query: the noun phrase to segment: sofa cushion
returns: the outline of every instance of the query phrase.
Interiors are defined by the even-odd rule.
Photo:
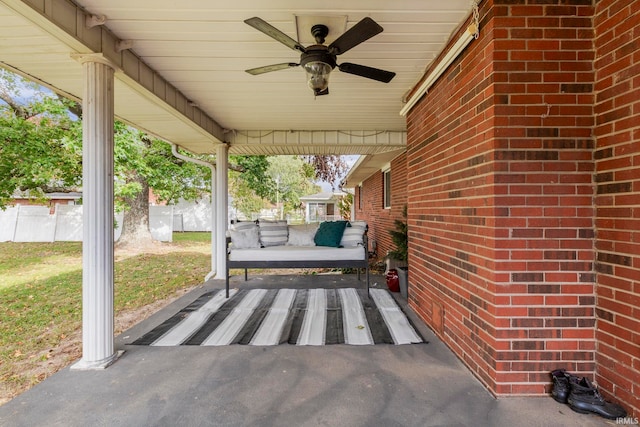
[[[339,247],[347,222],[348,221],[327,221],[321,223],[314,237],[314,241],[317,246]]]
[[[302,224],[298,225],[289,225],[289,233],[287,245],[290,246],[316,246],[314,239],[316,233],[318,229],[318,224]]]
[[[264,247],[277,246],[285,245],[288,240],[288,227],[286,221],[278,221],[260,220],[259,223],[260,237],[260,241]]]
[[[302,247],[298,246],[278,246],[276,247],[252,249],[232,250],[229,256],[230,261],[255,261],[259,262],[268,261],[336,261],[355,260],[362,261],[367,259],[367,254],[363,247],[339,248],[320,246],[306,246]]]
[[[244,226],[239,229],[232,229],[228,231],[230,235],[233,249],[247,249],[260,248],[259,235],[259,231],[258,226],[254,223],[246,223],[252,226]]]
[[[365,244],[364,243],[363,237],[367,227],[367,223],[364,221],[350,221],[347,225],[344,231],[341,241],[340,246],[345,247],[351,247]]]
[[[248,229],[253,229],[253,228],[257,227],[257,222],[253,221],[237,221],[231,226],[231,230],[240,231]]]

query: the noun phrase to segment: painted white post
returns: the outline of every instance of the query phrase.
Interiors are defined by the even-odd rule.
[[[89,369],[104,369],[114,361],[117,355],[114,349],[114,231],[113,175],[114,151],[114,67],[100,55],[83,55],[76,58],[82,63],[84,72],[83,119],[83,279],[82,296],[83,300],[82,347],[83,352],[81,360],[72,366],[72,369],[84,370]]]
[[[215,237],[217,246],[216,253],[217,257],[216,264],[216,274],[215,279],[226,279],[226,234],[228,222],[228,148],[227,144],[219,144],[216,148],[216,189],[215,196],[216,200],[215,207],[215,227],[212,223],[212,233],[215,233]]]

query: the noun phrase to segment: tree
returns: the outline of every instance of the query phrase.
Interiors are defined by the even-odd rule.
[[[270,189],[269,199],[272,204],[280,204],[282,207],[281,212],[284,213],[298,210],[301,203],[299,197],[315,192],[319,191],[319,187],[313,183],[314,169],[299,156],[280,156],[274,156],[269,158],[269,168],[267,173],[276,184],[275,186]]]
[[[348,169],[348,165],[341,156],[333,155],[317,155],[313,156],[308,156],[307,159],[308,163],[313,167],[316,179],[329,183],[333,189],[340,188],[341,184],[340,182],[336,183],[337,180],[344,176]]]
[[[30,196],[41,196],[53,191],[77,191],[81,189],[82,171],[81,105],[57,96],[51,92],[10,72],[0,70],[0,113],[0,207],[6,207],[17,190],[28,191]],[[149,212],[148,208],[149,188],[162,200],[171,203],[181,198],[192,200],[210,192],[210,173],[207,168],[177,159],[171,153],[170,145],[162,141],[151,139],[143,133],[116,120],[114,131],[114,197],[117,210],[125,212],[121,244],[133,243],[140,245],[152,241],[148,226]]]
[[[341,217],[346,220],[351,220],[351,211],[353,203],[354,197],[352,193],[348,193],[339,200],[338,206]]]
[[[82,158],[80,138],[81,132],[81,123],[67,112],[74,102],[59,98],[48,92],[10,72],[0,69],[0,99],[5,102],[0,102],[0,208],[6,208],[17,190],[27,192],[32,197],[43,198],[46,193],[72,191],[76,190],[81,186],[82,168]]]
[[[230,192],[232,196],[232,206],[239,211],[247,218],[251,218],[263,209],[276,204],[282,207],[282,213],[294,212],[299,209],[300,205],[299,197],[314,191],[318,191],[318,187],[312,182],[314,175],[312,167],[299,156],[232,156],[231,160],[236,164],[235,171],[230,171]]]

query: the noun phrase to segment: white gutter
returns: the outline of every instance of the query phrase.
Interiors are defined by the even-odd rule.
[[[177,145],[171,143],[172,153],[176,158],[189,162],[210,168],[211,172],[211,250],[211,271],[206,276],[204,280],[207,281],[216,275],[216,256],[215,231],[214,233],[216,222],[216,200],[214,196],[214,192],[216,185],[216,166],[213,164],[197,159],[196,159],[179,154],[177,150]]]
[[[436,81],[461,53],[470,42],[476,37],[478,30],[478,26],[475,24],[471,24],[433,69],[422,83],[418,90],[415,91],[400,111],[400,115],[405,116]]]

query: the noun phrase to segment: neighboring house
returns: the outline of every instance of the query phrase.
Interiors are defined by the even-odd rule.
[[[638,173],[638,84],[637,73],[639,14],[627,1],[571,3],[571,18],[550,17],[567,9],[488,3],[491,29],[471,44],[431,85],[415,89],[407,98],[407,151],[387,160],[374,155],[362,157],[346,177],[346,187],[355,189],[355,218],[368,220],[370,237],[378,241],[379,255],[383,256],[392,244],[387,232],[408,203],[409,251],[409,305],[495,395],[544,395],[550,391],[550,370],[562,367],[578,375],[594,376],[606,397],[637,411],[640,368],[638,363],[640,319],[638,309],[640,268]]]
[[[44,196],[45,202],[40,199],[36,199],[35,197],[29,196],[28,192],[15,192],[13,199],[13,205],[48,206],[51,214],[55,213],[56,205],[75,205],[80,204],[80,200],[82,197],[82,192],[60,192],[48,193]]]
[[[305,222],[310,223],[314,222],[331,221],[341,219],[339,207],[339,203],[342,198],[346,196],[346,193],[340,192],[322,192],[311,195],[300,197],[300,201],[305,204]]]

